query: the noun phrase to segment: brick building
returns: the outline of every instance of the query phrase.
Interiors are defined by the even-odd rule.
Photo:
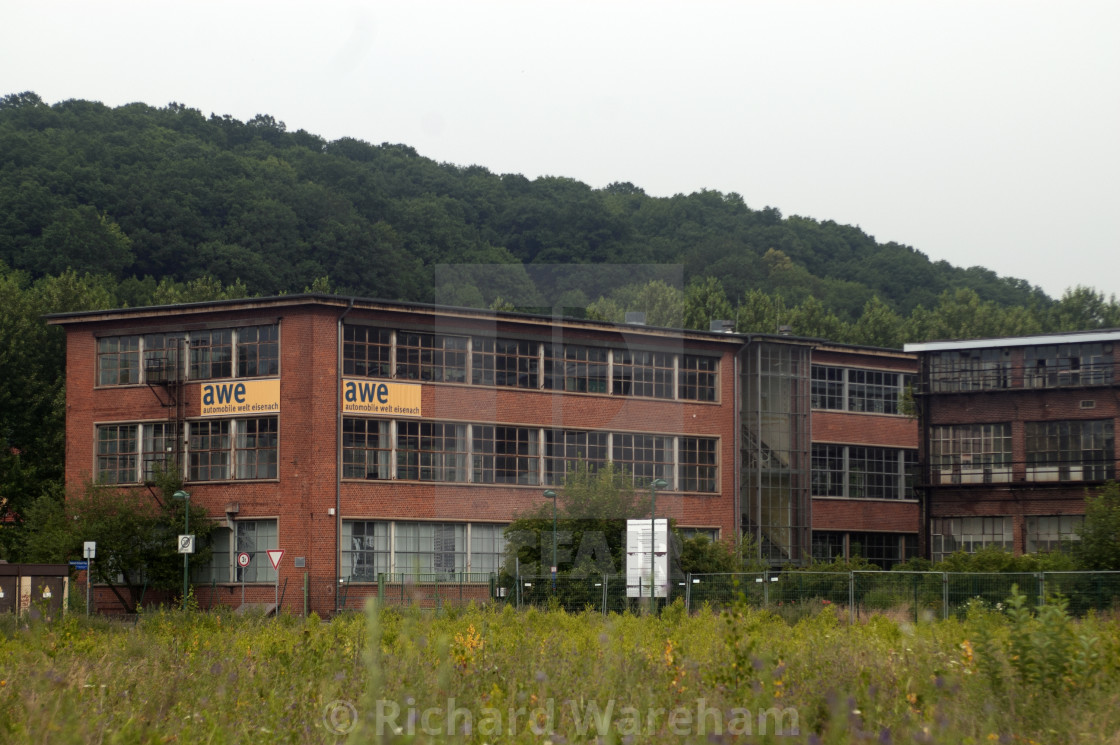
[[[812,551],[828,558],[855,546],[885,565],[905,556],[917,528],[917,504],[907,496],[915,424],[896,409],[913,357],[895,351],[835,346],[789,336],[692,331],[315,295],[290,296],[65,314],[49,318],[67,332],[66,480],[72,487],[88,481],[142,488],[162,466],[182,473],[185,490],[219,522],[210,565],[194,567],[195,594],[203,605],[240,603],[242,581],[248,602],[271,602],[277,577],[264,552],[283,549],[279,573],[287,609],[297,610],[306,594],[310,609],[326,614],[345,604],[353,606],[375,590],[378,574],[418,574],[465,578],[477,585],[498,568],[506,546],[503,529],[517,514],[549,502],[544,495],[579,461],[625,466],[642,490],[655,478],[669,482],[657,498],[658,517],[672,517],[683,531],[728,539],[752,531],[764,557],[776,564],[807,561]]]
[[[992,544],[1019,553],[1049,550],[1074,539],[1083,520],[1087,489],[1116,477],[1114,431],[1120,405],[1113,370],[1113,349],[1120,331],[1111,330],[1010,338],[935,342],[907,345],[905,350],[918,353],[920,376],[915,398],[920,413],[922,480],[924,519],[923,552],[937,560],[957,550],[973,551]]]

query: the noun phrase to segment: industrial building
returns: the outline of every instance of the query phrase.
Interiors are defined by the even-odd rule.
[[[52,315],[67,334],[66,480],[72,488],[92,479],[102,484],[144,489],[159,468],[181,473],[183,489],[219,523],[210,564],[194,567],[195,594],[201,604],[240,604],[243,586],[249,602],[270,602],[278,579],[286,584],[284,607],[330,613],[375,591],[378,575],[437,575],[477,584],[500,566],[506,549],[503,529],[515,516],[540,505],[578,462],[624,466],[640,489],[661,478],[656,516],[673,518],[681,530],[726,540],[751,532],[763,557],[776,565],[859,553],[887,567],[916,551],[919,522],[913,486],[918,426],[900,404],[916,368],[913,354],[839,345],[784,334],[738,335],[719,322],[706,332],[303,293],[298,295]],[[267,557],[269,550],[284,552],[276,570]]]

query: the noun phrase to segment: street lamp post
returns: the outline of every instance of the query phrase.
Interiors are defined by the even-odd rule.
[[[651,489],[651,506],[650,569],[651,569],[649,582],[650,592],[650,613],[654,613],[655,605],[654,583],[655,571],[656,503],[656,490],[659,488],[665,488],[669,485],[666,480],[658,478],[653,480],[650,485]]]
[[[556,589],[557,571],[557,503],[558,493],[550,489],[543,492],[543,496],[552,500],[553,504],[552,556],[551,574],[553,591]]]
[[[184,500],[184,534],[189,536],[189,524],[190,494],[184,491],[180,490],[171,495],[176,499],[180,499]],[[183,588],[182,609],[186,610],[187,599],[189,587],[189,553],[184,552]]]

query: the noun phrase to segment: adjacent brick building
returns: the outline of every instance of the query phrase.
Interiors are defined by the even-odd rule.
[[[920,376],[915,398],[920,417],[924,520],[923,551],[936,561],[957,550],[973,551],[984,546],[995,545],[1020,553],[1052,549],[1076,538],[1084,514],[1086,490],[1116,477],[1114,434],[1120,404],[1114,374],[1114,346],[1120,339],[1120,331],[1112,330],[1009,338],[907,344],[906,350],[919,356]]]

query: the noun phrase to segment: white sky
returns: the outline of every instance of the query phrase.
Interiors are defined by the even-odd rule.
[[[173,102],[246,121],[260,112],[326,138],[405,143],[437,161],[481,165],[497,173],[568,176],[597,187],[628,180],[656,197],[707,189],[741,193],[749,206],[859,226],[881,242],[896,241],[958,266],[978,265],[1037,284],[1054,298],[1075,284],[1120,294],[1120,1],[1023,1],[798,0],[715,2],[616,1],[294,2],[4,0],[0,7],[0,95],[31,90],[50,103],[77,97],[116,106],[137,100],[158,107]]]

